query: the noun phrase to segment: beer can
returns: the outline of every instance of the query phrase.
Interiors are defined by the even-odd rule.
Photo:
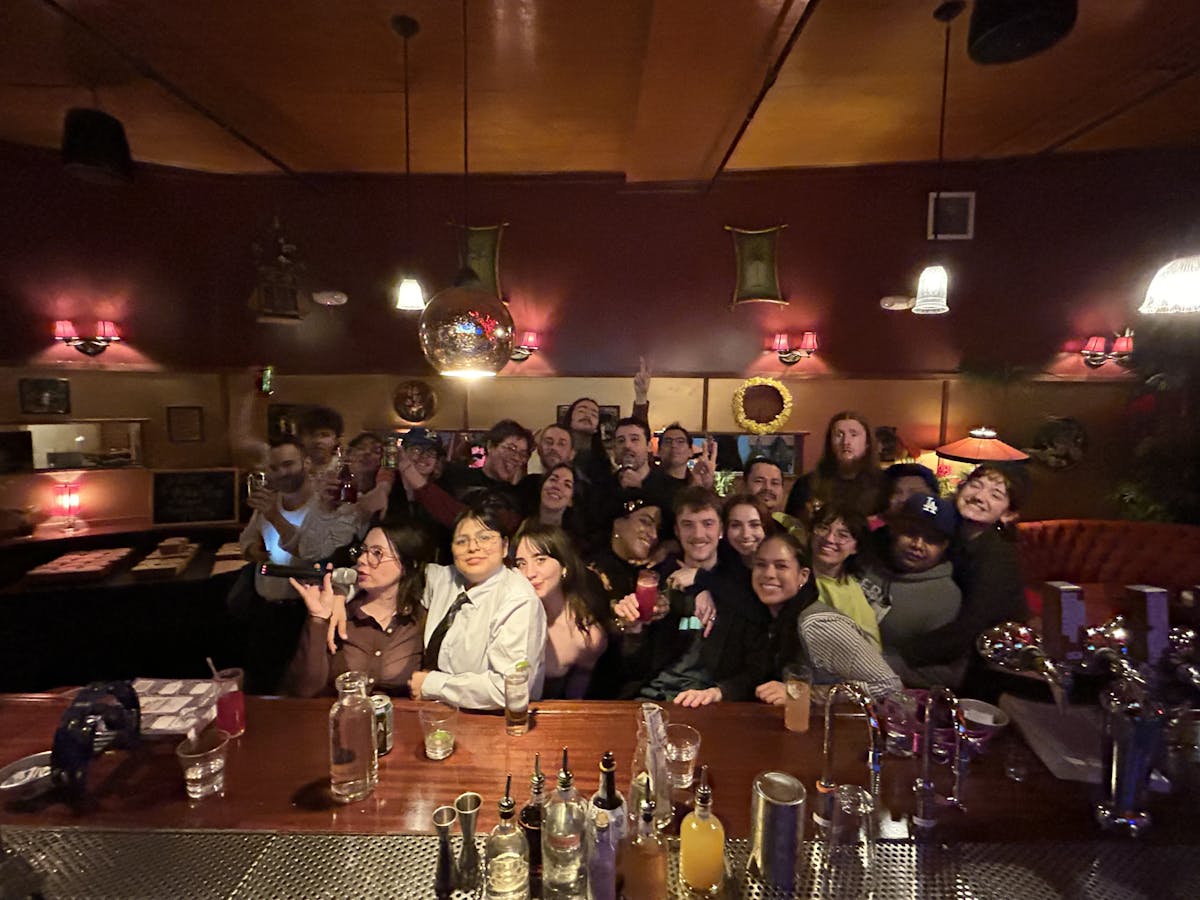
[[[374,712],[376,740],[378,755],[383,756],[390,752],[393,746],[394,736],[394,709],[391,696],[381,693],[375,693],[370,697]]]

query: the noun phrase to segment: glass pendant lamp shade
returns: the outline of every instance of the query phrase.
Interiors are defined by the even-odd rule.
[[[480,289],[476,283],[457,284],[434,295],[422,313],[419,330],[422,349],[427,359],[442,376],[468,378],[493,377],[508,363],[513,350],[513,321],[508,309],[500,299]]]
[[[1145,299],[1138,312],[1149,315],[1195,313],[1200,312],[1200,254],[1176,259],[1159,269],[1149,285]]]
[[[946,269],[939,265],[925,267],[919,278],[917,292],[912,312],[916,314],[941,314],[949,312],[947,300],[948,290],[948,275]]]
[[[396,309],[403,311],[422,311],[425,307],[424,293],[420,283],[416,278],[407,275],[401,281],[396,290]]]

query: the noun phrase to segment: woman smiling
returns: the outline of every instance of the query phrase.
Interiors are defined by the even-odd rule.
[[[564,531],[555,526],[527,520],[514,538],[516,546],[514,561],[516,569],[528,579],[545,609],[547,624],[544,697],[548,699],[581,699],[586,695],[594,667],[607,645],[607,637],[587,599],[587,581],[583,566]]]

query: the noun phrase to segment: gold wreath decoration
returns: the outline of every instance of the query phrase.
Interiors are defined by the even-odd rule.
[[[743,382],[736,391],[732,400],[732,410],[739,429],[756,434],[769,434],[780,430],[789,420],[793,406],[792,396],[784,384],[775,378],[765,377],[752,377]],[[768,422],[762,423],[750,418],[744,408],[744,401],[747,390],[756,386],[765,386],[774,388],[780,394],[782,401],[782,409],[775,418]]]

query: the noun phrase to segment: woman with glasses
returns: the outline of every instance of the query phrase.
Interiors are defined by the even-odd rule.
[[[854,510],[846,511],[827,505],[818,512],[812,523],[810,546],[813,574],[821,601],[852,619],[873,642],[877,649],[881,647],[879,627],[874,607],[864,591],[864,582],[860,581],[856,557],[860,544],[867,536],[867,522],[862,514]]]
[[[435,699],[469,709],[501,709],[504,705],[504,676],[513,672],[519,663],[528,662],[531,698],[541,698],[546,640],[546,613],[528,578],[504,565],[509,548],[500,519],[492,506],[480,505],[464,509],[455,523],[451,543],[453,566],[426,565],[423,601],[427,611],[424,629],[424,648],[420,667],[408,679],[413,699]]]
[[[544,697],[548,699],[581,699],[586,695],[594,667],[607,646],[607,636],[590,601],[586,573],[568,535],[559,527],[530,519],[525,522],[514,538],[515,549],[514,560],[515,568],[528,579],[543,604],[547,619]]]
[[[330,573],[325,575],[321,585],[290,582],[304,601],[309,615],[284,682],[286,694],[305,697],[334,693],[334,679],[347,670],[365,671],[374,679],[376,688],[391,694],[407,695],[409,679],[421,661],[424,614],[425,565],[433,558],[433,547],[425,531],[409,526],[391,528],[371,527],[362,543],[355,565],[357,579],[354,595],[344,609],[345,620],[340,641],[330,650],[326,643],[330,619],[336,613],[342,615],[342,600],[332,589]]]

